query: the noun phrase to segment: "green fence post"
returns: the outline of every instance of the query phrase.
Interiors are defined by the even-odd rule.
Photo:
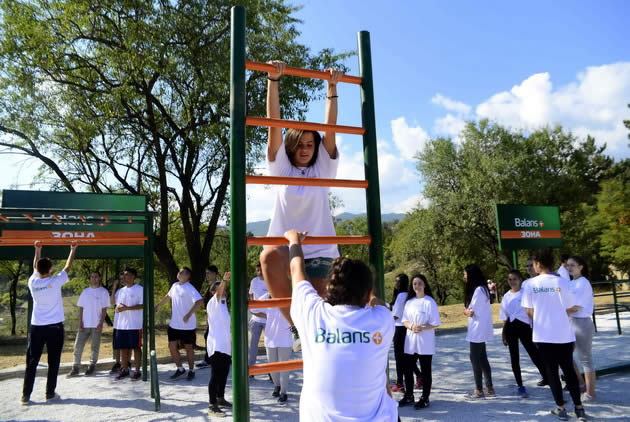
[[[230,238],[231,252],[231,298],[232,348],[233,364],[232,368],[233,392],[233,420],[240,422],[249,421],[249,406],[247,324],[247,292],[245,276],[247,247],[245,234],[246,215],[245,166],[246,143],[245,128],[246,106],[245,71],[246,43],[245,39],[246,27],[246,10],[240,6],[236,6],[232,8],[231,23],[231,65],[230,124],[230,198],[231,234]]]
[[[148,213],[145,217],[146,219],[144,224],[146,240],[144,248],[144,273],[145,285],[148,313],[148,342],[146,350],[155,350],[155,324],[154,301],[154,274],[153,251],[153,216]],[[147,381],[147,361],[143,362],[143,380]],[[145,335],[143,340],[147,342],[147,336]],[[154,392],[152,387],[152,398]]]
[[[369,185],[366,191],[366,202],[368,230],[372,240],[369,249],[370,263],[375,270],[376,282],[376,292],[379,297],[384,298],[384,270],[383,247],[383,235],[381,217],[379,179],[377,153],[375,114],[370,36],[368,31],[361,31],[357,34],[359,57],[359,71],[362,79],[361,90],[361,106],[362,124],[365,129],[363,137],[364,162],[365,175]]]
[[[512,252],[513,268],[514,270],[518,270],[519,269],[518,254],[518,250],[513,250]]]

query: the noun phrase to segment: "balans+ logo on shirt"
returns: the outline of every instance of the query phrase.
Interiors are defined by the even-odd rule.
[[[558,294],[561,290],[561,288],[559,287],[554,287],[556,288],[550,287],[543,287],[537,288],[539,287],[534,287],[533,290],[534,293],[554,293],[558,292]]]
[[[50,285],[39,287],[33,287],[33,292],[37,292],[42,291],[47,289],[51,289],[53,288],[52,284],[48,284]]]
[[[382,334],[379,332],[371,333],[367,331],[341,331],[338,329],[328,331],[324,328],[318,328],[316,332],[315,339],[315,343],[342,344],[353,344],[360,343],[364,344],[372,342],[377,345],[382,344]]]

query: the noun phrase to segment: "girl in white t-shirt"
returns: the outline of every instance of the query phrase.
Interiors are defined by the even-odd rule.
[[[327,131],[323,137],[316,131],[288,129],[283,140],[281,128],[270,127],[266,155],[270,176],[321,178],[335,178],[340,154],[337,149],[335,132]],[[335,231],[329,204],[327,187],[301,186],[283,186],[278,189],[267,236],[283,236],[288,229],[295,229],[306,232],[313,236],[335,236]],[[289,272],[289,255],[286,246],[274,247],[266,246],[260,257],[264,279],[267,284],[270,295],[275,298],[291,297],[291,287],[287,280]],[[304,250],[307,275],[320,295],[325,293],[326,280],[332,259],[339,256],[337,245],[305,245]],[[271,61],[276,71],[268,73],[267,108],[267,117],[277,119],[281,118],[278,87],[280,78],[287,65],[280,61]],[[337,118],[337,96],[336,85],[343,72],[333,69],[326,69],[331,74],[328,81],[325,117],[325,123],[335,125]],[[294,350],[299,350],[299,337],[290,316],[289,308],[279,309],[290,324],[295,341]]]
[[[413,371],[416,365],[416,361],[420,360],[422,384],[422,396],[413,408],[417,409],[429,407],[429,399],[432,383],[432,357],[435,352],[435,328],[442,324],[436,303],[433,299],[429,284],[425,276],[421,274],[413,275],[411,287],[404,308],[402,321],[406,329],[406,334],[404,347],[405,367],[405,383],[406,389],[405,396],[399,402],[400,407],[414,402],[413,391]]]
[[[496,394],[492,384],[491,370],[486,353],[486,342],[492,340],[493,336],[492,317],[490,302],[490,294],[486,280],[480,268],[473,263],[464,267],[465,291],[464,302],[465,308],[464,313],[468,318],[468,327],[466,339],[470,344],[470,359],[472,364],[475,382],[475,390],[471,393],[466,394],[465,398],[469,400],[475,400],[484,398],[483,383],[483,377],[485,377],[486,390],[485,395],[493,398]]]
[[[585,260],[579,256],[571,256],[567,261],[567,268],[572,279],[569,283],[569,288],[573,294],[579,309],[570,314],[570,320],[575,333],[576,340],[575,347],[578,356],[584,370],[584,379],[579,371],[576,367],[576,372],[580,386],[586,386],[586,391],[582,397],[582,401],[592,401],[595,396],[596,372],[593,364],[592,349],[592,343],[594,332],[594,325],[591,318],[594,306],[594,302],[593,291],[590,282],[587,278],[589,273],[588,266]]]
[[[392,387],[392,391],[397,392],[404,392],[405,388],[403,379],[405,367],[404,350],[407,328],[403,325],[402,318],[403,312],[408,295],[409,285],[409,279],[406,274],[402,273],[396,277],[395,282],[393,296],[391,304],[392,313],[395,321],[394,348],[394,353],[396,365],[396,371],[397,377],[396,382]],[[414,363],[413,370],[417,378],[416,389],[421,385],[420,371]]]
[[[538,369],[542,377],[541,383],[546,384],[546,377],[544,367],[536,347],[532,341],[532,336],[531,319],[521,305],[522,292],[521,287],[523,278],[519,270],[513,270],[508,273],[508,283],[511,288],[503,297],[500,309],[499,318],[504,321],[502,336],[503,344],[509,348],[512,369],[518,388],[518,393],[520,397],[524,398],[528,397],[528,393],[522,381],[519,353],[519,340]]]

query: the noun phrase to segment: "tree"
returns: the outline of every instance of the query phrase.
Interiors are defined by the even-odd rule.
[[[630,120],[624,120],[623,122],[626,128],[630,130]],[[630,134],[629,132],[628,137],[630,140]],[[628,104],[629,109],[630,108],[630,104]]]
[[[4,273],[8,274],[9,278],[9,306],[11,318],[11,335],[16,336],[16,315],[17,293],[17,287],[20,277],[22,277],[27,270],[24,265],[24,261],[0,261],[0,270]]]
[[[229,92],[230,6],[236,2],[191,0],[146,2],[114,0],[108,2],[26,0],[0,3],[0,144],[10,152],[35,158],[41,162],[41,180],[53,190],[148,194],[150,208],[159,211],[154,248],[154,252],[171,280],[175,280],[178,266],[169,244],[169,228],[173,223],[181,227],[194,280],[201,280],[210,255],[219,220],[226,210],[229,178]],[[279,57],[295,66],[319,69],[336,65],[348,55],[325,50],[315,54],[298,42],[297,20],[291,16],[296,9],[279,0],[239,1],[247,7],[248,59],[265,62]],[[309,102],[323,85],[322,81],[299,78],[282,78],[283,117],[295,119],[303,118]],[[247,74],[247,115],[264,115],[266,79],[262,72]],[[248,128],[247,165],[249,171],[260,158],[266,139],[266,129]]]

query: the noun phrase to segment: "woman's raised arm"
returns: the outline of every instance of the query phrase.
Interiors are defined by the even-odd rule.
[[[281,119],[279,97],[279,90],[278,86],[280,77],[284,71],[286,64],[281,61],[274,60],[269,63],[276,67],[276,72],[268,72],[267,93],[267,118]],[[273,127],[268,127],[268,135],[267,156],[269,161],[275,161],[276,155],[282,143],[282,132],[281,128]]]

